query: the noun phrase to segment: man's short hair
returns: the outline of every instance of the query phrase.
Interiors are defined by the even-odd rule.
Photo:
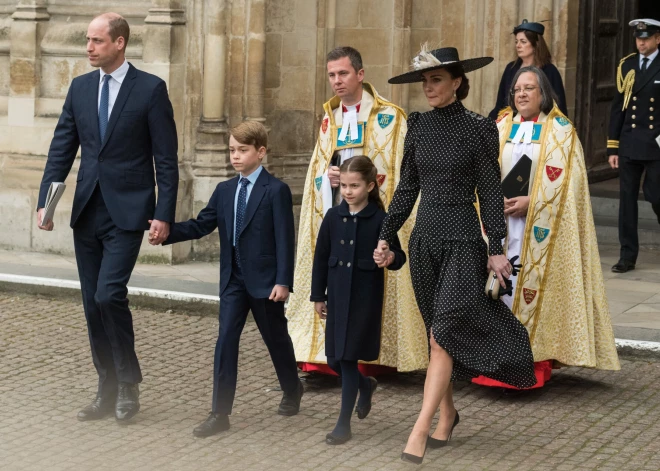
[[[363,69],[363,64],[361,54],[354,48],[347,46],[337,47],[328,53],[327,56],[326,64],[329,62],[338,60],[344,57],[348,57],[356,73]]]
[[[117,40],[117,38],[121,36],[124,38],[125,46],[128,44],[129,40],[130,32],[130,28],[128,23],[123,17],[119,16],[108,20],[109,34],[113,42]]]
[[[263,124],[257,121],[245,121],[230,129],[230,135],[234,137],[235,140],[244,145],[253,145],[257,150],[262,147],[267,148],[268,136],[266,128]]]

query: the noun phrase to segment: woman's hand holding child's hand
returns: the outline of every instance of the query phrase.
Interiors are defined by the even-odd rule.
[[[314,308],[317,313],[321,319],[326,319],[327,315],[327,306],[325,302],[315,302],[314,304]]]
[[[384,268],[390,265],[394,260],[394,253],[388,249],[390,248],[385,241],[382,240],[378,242],[378,246],[374,251],[374,260],[379,268]]]

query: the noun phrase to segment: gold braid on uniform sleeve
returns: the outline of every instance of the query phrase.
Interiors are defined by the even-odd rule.
[[[628,105],[630,100],[635,79],[635,68],[631,69],[624,78],[622,74],[622,66],[625,60],[632,56],[636,55],[636,52],[621,59],[617,71],[617,87],[620,94],[621,92],[624,96],[622,111],[626,109]]]

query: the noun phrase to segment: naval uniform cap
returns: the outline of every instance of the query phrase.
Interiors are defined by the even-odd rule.
[[[534,22],[530,22],[529,23],[527,19],[523,19],[522,23],[514,28],[513,34],[517,34],[518,32],[525,31],[529,31],[534,32],[543,36],[545,28],[543,24]]]
[[[660,33],[660,21],[652,19],[644,18],[646,19],[636,19],[629,22],[629,26],[633,26],[633,36],[640,38],[647,38],[652,36],[656,33]]]

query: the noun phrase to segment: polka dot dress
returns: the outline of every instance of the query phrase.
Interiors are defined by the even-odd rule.
[[[381,238],[390,242],[409,216],[421,190],[421,199],[409,245],[411,275],[416,299],[427,329],[454,360],[453,380],[466,380],[481,375],[521,388],[535,385],[533,358],[527,331],[503,302],[492,300],[484,294],[488,255],[503,254],[501,241],[506,234],[499,164],[499,136],[494,122],[466,109],[460,102],[421,114],[413,112],[409,118],[400,179],[381,230]],[[475,187],[479,198],[482,220],[490,242],[488,248],[482,237],[479,220],[475,206]]]

